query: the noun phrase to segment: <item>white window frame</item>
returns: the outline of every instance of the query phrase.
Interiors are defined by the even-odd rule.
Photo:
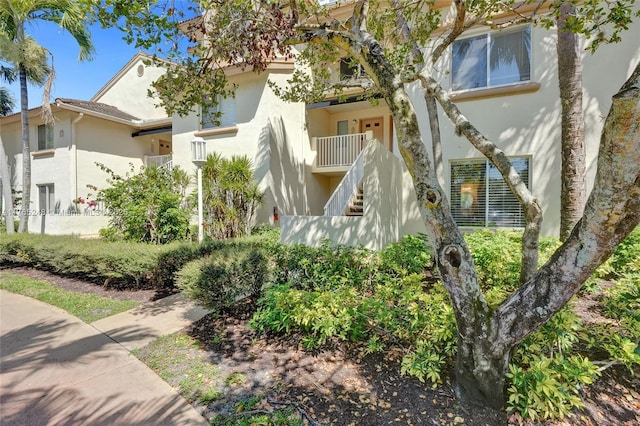
[[[38,189],[39,205],[40,212],[43,214],[50,214],[57,213],[55,197],[55,187],[53,183],[46,184],[41,184],[37,185]]]
[[[524,227],[525,223],[524,211],[517,199],[510,190],[499,172],[488,159],[463,159],[450,161],[450,188],[449,192],[451,203],[451,212],[458,226],[474,228],[484,227],[489,228],[511,228],[518,229]],[[466,165],[478,167],[482,174],[483,182],[473,182],[455,181],[454,167],[462,167]],[[531,156],[515,156],[509,159],[514,163],[525,161],[525,168],[519,172],[527,187],[531,189]]]
[[[43,124],[37,126],[36,130],[37,136],[37,150],[41,151],[54,149],[54,126],[51,124]],[[41,129],[44,134],[44,140],[41,139]]]
[[[451,54],[450,73],[450,85],[452,93],[461,93],[485,90],[500,87],[505,87],[533,82],[533,70],[533,45],[532,41],[533,37],[533,27],[529,24],[528,24],[500,31],[493,31],[474,34],[467,37],[461,38],[452,43],[450,54]],[[516,80],[505,83],[493,84],[491,77],[491,45],[493,38],[497,35],[506,35],[515,33],[528,30],[529,38],[529,71],[528,79]],[[456,70],[454,70],[454,47],[456,43],[466,40],[481,37],[486,37],[486,83],[484,86],[472,87],[462,87],[458,88],[454,87],[455,81]]]
[[[211,106],[207,110],[206,106],[201,108],[201,130],[217,129],[219,128],[232,127],[236,125],[236,105],[235,98],[231,96],[225,97],[221,95],[217,95],[216,100],[216,104]],[[218,112],[220,113],[219,124],[215,124],[215,116]]]

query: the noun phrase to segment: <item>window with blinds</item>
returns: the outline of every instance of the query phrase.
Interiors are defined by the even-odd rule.
[[[453,91],[492,87],[529,81],[531,77],[531,26],[527,25],[513,29],[493,32],[476,36],[459,39],[452,44],[451,82]]]
[[[231,97],[225,97],[218,95],[216,99],[217,103],[215,105],[211,104],[202,108],[202,129],[206,129],[230,127],[236,125],[236,111],[235,98]]]
[[[498,170],[488,160],[463,160],[451,162],[451,208],[454,218],[459,226],[480,227],[494,227],[515,228],[524,226],[524,213],[519,203],[506,184]],[[527,186],[530,188],[529,159],[524,157],[517,157],[510,160],[512,164]]]

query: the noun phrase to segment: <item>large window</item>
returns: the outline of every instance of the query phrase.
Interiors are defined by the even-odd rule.
[[[229,97],[217,96],[217,104],[202,108],[202,129],[206,129],[221,128],[235,126],[236,122],[236,111],[235,98]]]
[[[511,30],[484,34],[455,41],[452,46],[452,90],[456,91],[491,87],[529,81],[531,77],[531,27],[528,25]]]
[[[490,227],[523,227],[525,223],[523,211],[519,203],[506,184],[501,175],[494,165],[485,160],[464,160],[451,162],[451,207],[454,218],[459,226]],[[512,164],[525,183],[529,188],[529,158],[519,157],[510,159]]]
[[[40,125],[37,127],[38,137],[38,150],[45,150],[54,148],[53,132],[53,125]]]
[[[57,212],[55,197],[54,184],[46,184],[42,185],[38,185],[39,193],[39,207],[40,211],[44,214],[55,213]]]

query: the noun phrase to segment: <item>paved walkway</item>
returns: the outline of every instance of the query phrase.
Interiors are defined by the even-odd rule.
[[[57,308],[30,298],[0,290],[0,422],[2,426],[19,425],[207,425],[206,421],[181,397],[168,385],[129,352],[164,334],[173,333],[207,312],[176,296],[147,304],[128,312],[98,321],[89,325]]]

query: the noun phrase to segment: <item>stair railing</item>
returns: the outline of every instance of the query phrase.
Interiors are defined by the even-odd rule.
[[[364,148],[358,155],[353,163],[336,189],[327,202],[324,207],[324,216],[342,216],[353,198],[357,194],[358,188],[362,181],[364,176]]]

